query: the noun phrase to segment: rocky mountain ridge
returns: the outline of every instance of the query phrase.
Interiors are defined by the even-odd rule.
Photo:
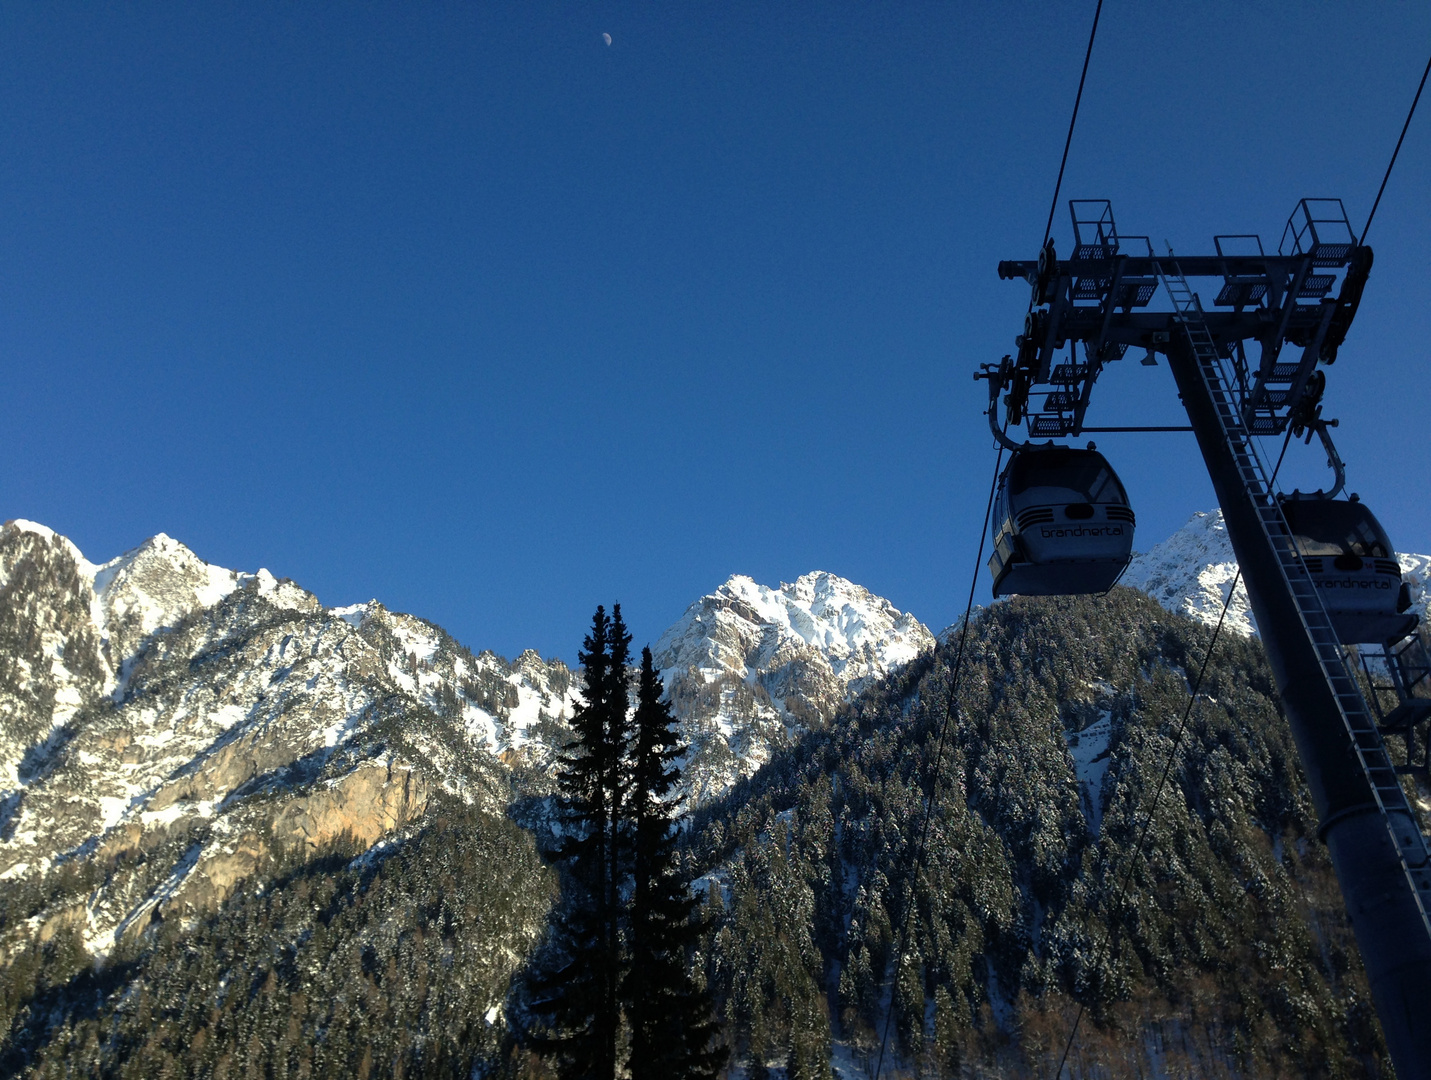
[[[329,1057],[323,1075],[353,1075],[401,987],[401,1020],[388,1050],[430,1067],[433,1042],[460,1017],[473,1027],[448,1040],[458,1057],[504,1053],[504,987],[540,933],[550,885],[522,813],[542,804],[576,699],[572,674],[559,661],[474,655],[433,625],[372,603],[328,609],[294,583],[212,567],[166,536],[99,567],[50,530],[17,521],[0,528],[0,746],[10,779],[0,782],[1,1000],[15,1018],[0,1063],[43,1060],[57,1077],[70,1059],[126,1061],[142,1047],[154,1075],[181,1061],[259,1060],[281,1038],[293,1063],[310,1050]],[[1280,1035],[1314,1025],[1342,1062],[1376,1050],[1340,980],[1358,977],[1313,836],[1255,640],[1221,646],[1211,700],[1228,715],[1199,718],[1197,761],[1175,777],[1173,836],[1154,847],[1196,855],[1196,872],[1175,891],[1204,905],[1186,945],[1172,909],[1134,955],[1158,955],[1152,967],[1100,965],[1091,944],[1150,779],[1163,769],[1164,723],[1182,707],[1188,664],[1207,632],[1130,591],[1070,600],[1011,599],[981,613],[940,815],[939,870],[924,908],[941,915],[918,935],[925,991],[901,974],[894,1004],[880,988],[898,916],[890,886],[920,796],[918,759],[932,743],[951,649],[934,650],[927,627],[851,582],[818,571],[772,590],[738,575],[693,605],[657,643],[658,660],[691,741],[689,863],[708,885],[714,926],[703,953],[739,1058],[814,1076],[866,1071],[884,1012],[894,1007],[905,1064],[935,1071],[956,1061],[999,1060],[1010,1076],[1047,1055],[1041,1025],[1071,1007],[1070,988],[1096,986],[1110,1009],[1129,985],[1152,1016],[1191,992],[1166,974],[1195,963],[1215,978],[1274,954],[1265,986],[1220,993],[1156,1029],[1129,1013],[1132,1041],[1183,1039],[1183,1053],[1235,1075],[1276,1075],[1227,1054],[1217,1023],[1256,1036],[1256,1062],[1291,1061],[1300,1051]],[[1164,548],[1160,602],[1175,612],[1218,551],[1212,542]],[[1288,962],[1309,992],[1293,1009],[1270,996]],[[1316,896],[1309,940],[1281,932],[1311,888]],[[1246,940],[1254,951],[1219,966],[1228,944]],[[163,1034],[179,1015],[194,1045]],[[1117,1075],[1144,1074],[1135,1050]],[[45,997],[53,972],[71,981]],[[103,997],[103,1021],[83,1019]]]
[[[371,844],[421,819],[439,795],[503,813],[522,770],[545,773],[575,698],[566,665],[527,653],[511,664],[489,652],[474,656],[437,627],[373,603],[325,610],[310,593],[262,571],[247,576],[208,565],[164,535],[101,567],[88,563],[66,539],[28,522],[11,522],[0,529],[0,879],[16,887],[81,867],[97,880],[81,904],[57,909],[40,901],[27,924],[3,928],[12,948],[56,921],[82,925],[86,947],[97,956],[159,919],[211,910],[260,867],[288,847],[319,849],[341,837]]]
[[[0,531],[0,881],[31,884],[79,866],[102,878],[81,904],[40,903],[25,926],[4,928],[11,948],[58,926],[82,926],[86,949],[99,957],[160,919],[212,911],[267,863],[294,846],[317,851],[341,838],[365,846],[400,835],[445,798],[503,815],[515,796],[547,792],[578,698],[570,670],[529,650],[511,663],[492,653],[473,654],[432,623],[370,603],[329,609],[292,581],[212,566],[163,533],[108,563],[91,564],[69,540],[38,524],[14,520]],[[659,662],[688,735],[686,805],[720,794],[809,727],[818,727],[846,698],[930,646],[928,629],[866,590],[831,574],[815,572],[773,591],[738,575],[692,606],[658,643]]]
[[[71,542],[43,526],[17,520],[0,528],[0,882],[38,880],[62,866],[118,865],[78,908],[36,910],[28,926],[5,928],[13,945],[55,921],[83,924],[86,947],[99,956],[159,918],[211,910],[278,851],[296,845],[318,849],[341,835],[368,844],[400,834],[444,797],[502,814],[517,791],[543,792],[577,700],[573,676],[563,663],[528,652],[510,662],[489,652],[474,655],[430,622],[389,611],[377,602],[329,609],[292,581],[212,566],[163,533],[106,564],[91,564]],[[656,658],[688,740],[683,801],[692,808],[719,796],[802,735],[827,723],[840,705],[934,646],[933,636],[918,620],[855,583],[816,571],[773,589],[738,574],[693,604],[656,644]],[[1170,610],[1214,623],[1236,566],[1219,512],[1195,515],[1183,529],[1135,560],[1124,579]],[[1425,613],[1428,558],[1402,555],[1418,606]],[[1254,630],[1241,589],[1229,612],[1230,627],[1245,635]]]

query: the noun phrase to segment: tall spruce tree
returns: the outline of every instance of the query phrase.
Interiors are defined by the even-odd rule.
[[[630,777],[629,752],[631,722],[629,716],[630,646],[632,638],[625,626],[619,604],[614,604],[608,631],[609,656],[605,702],[605,737],[602,747],[606,843],[605,902],[602,909],[605,952],[603,967],[604,1037],[603,1062],[609,1059],[615,1072],[620,1024],[620,994],[623,965],[623,933],[626,914],[623,903],[623,886],[627,878],[629,827],[626,820]]]
[[[714,1077],[726,1058],[725,1048],[711,1049],[716,1030],[709,994],[691,979],[689,964],[702,929],[691,918],[696,902],[676,860],[676,834],[669,795],[680,776],[674,763],[683,751],[648,647],[642,652],[628,803],[632,832],[632,899],[629,923],[629,963],[621,991],[631,1038],[628,1066],[631,1080],[673,1080]]]
[[[680,775],[673,762],[683,751],[648,648],[643,650],[637,709],[629,716],[630,638],[616,604],[609,619],[599,607],[580,655],[584,683],[583,704],[572,721],[576,736],[563,755],[558,785],[564,838],[555,855],[562,866],[562,899],[552,914],[549,939],[529,978],[531,1012],[541,1021],[542,1030],[528,1033],[530,1045],[550,1056],[562,1078],[614,1078],[621,1063],[618,1050],[624,1017],[631,1044],[625,1070],[633,1080],[677,1080],[714,1077],[725,1058],[724,1050],[710,1049],[716,1030],[710,996],[693,981],[687,968],[702,929],[691,918],[696,903],[678,866],[670,794]]]
[[[543,1030],[528,1032],[530,1044],[552,1058],[562,1078],[614,1078],[620,1022],[620,842],[623,762],[627,732],[629,638],[616,607],[610,620],[599,606],[579,657],[584,682],[583,701],[572,721],[575,737],[562,756],[559,778],[560,816],[564,837],[555,854],[562,869],[562,898],[551,916],[551,933],[530,977],[530,1005]]]

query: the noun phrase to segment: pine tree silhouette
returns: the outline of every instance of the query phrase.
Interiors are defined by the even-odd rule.
[[[676,838],[669,795],[680,776],[674,762],[683,751],[648,647],[642,652],[628,803],[633,835],[629,965],[621,991],[632,1036],[628,1070],[632,1080],[669,1080],[715,1076],[726,1057],[724,1049],[709,1048],[716,1031],[710,995],[691,979],[688,959],[701,933],[691,916],[696,903],[676,861]]]
[[[643,650],[636,711],[629,717],[630,638],[616,604],[609,619],[599,606],[580,655],[584,684],[583,704],[572,721],[576,736],[562,758],[559,787],[564,838],[555,855],[562,868],[562,898],[552,915],[549,939],[529,978],[531,1012],[541,1021],[542,1030],[528,1033],[528,1043],[551,1058],[561,1078],[614,1078],[621,1063],[618,1050],[624,1020],[631,1047],[625,1070],[633,1080],[677,1080],[713,1077],[725,1060],[725,1050],[709,1048],[716,1032],[710,995],[692,979],[687,965],[702,932],[691,916],[696,903],[676,860],[676,833],[668,797],[680,775],[672,763],[683,751],[648,648]]]
[[[552,914],[548,941],[530,976],[530,1007],[543,1029],[528,1032],[529,1044],[551,1057],[563,1078],[614,1078],[619,1025],[620,933],[620,814],[622,763],[625,747],[629,638],[617,607],[609,620],[603,607],[598,607],[579,658],[584,680],[583,704],[571,721],[576,737],[563,754],[559,777],[560,819],[564,838],[555,854],[562,869],[562,899]]]
[[[603,1062],[609,1057],[615,1068],[620,1022],[620,991],[623,966],[623,933],[626,914],[623,899],[623,886],[628,878],[630,829],[626,819],[631,770],[629,760],[631,721],[629,713],[630,650],[631,636],[624,625],[619,604],[614,604],[608,634],[610,656],[607,675],[605,740],[602,745],[607,839],[606,901],[604,905],[603,926],[605,945],[603,972],[604,1016],[610,1025],[602,1030],[607,1043]]]

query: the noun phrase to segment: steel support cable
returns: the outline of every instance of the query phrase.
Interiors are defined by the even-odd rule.
[[[951,669],[950,685],[931,770],[919,834],[906,882],[906,914],[896,941],[895,961],[889,1008],[886,1013],[874,1080],[879,1080],[887,1050],[889,1032],[894,1010],[894,997],[915,908],[914,888],[924,855],[949,723],[957,704],[957,694],[980,565],[987,535],[1004,447],[1001,442],[999,447],[970,588],[954,662]],[[1074,132],[1102,7],[1103,0],[1097,0],[1095,12],[1044,234],[1040,244],[1040,250],[1048,241]]]
[[[920,829],[906,882],[906,914],[896,941],[895,961],[889,1008],[886,1013],[874,1080],[879,1080],[887,1050],[889,1032],[894,1010],[894,997],[915,907],[914,888],[926,846],[949,723],[957,704],[957,694],[982,555],[987,536],[1004,446],[1000,444],[998,451],[974,568],[951,675],[945,710],[932,764]],[[1078,88],[1066,138],[1041,248],[1047,243],[1057,205],[1102,7],[1103,0],[1098,0],[1082,67]]]
[[[1123,877],[1112,910],[1115,914],[1121,908],[1134,870],[1137,866],[1156,814],[1158,804],[1176,758],[1209,663],[1214,651],[1233,597],[1240,582],[1241,570],[1239,566],[1230,586],[1197,676],[1191,687],[1189,700],[1174,736],[1172,745],[1136,845]],[[1081,1001],[1053,1079],[1060,1080],[1086,1007]],[[1116,958],[1117,922],[1111,922],[1109,934],[1096,959],[1095,968],[1106,956],[1110,961]],[[1291,430],[1289,426],[1282,448],[1268,484],[1269,489],[1273,487],[1291,441]]]
[[[1428,77],[1431,73],[1431,58],[1429,58],[1422,76],[1391,158],[1358,243],[1364,245],[1367,234],[1380,202],[1420,98]]]
[[[903,955],[916,906],[915,887],[920,866],[923,861],[934,804],[938,789],[940,770],[949,723],[957,704],[956,699],[967,640],[972,609],[985,542],[987,538],[1004,448],[999,445],[967,601],[954,661],[951,666],[950,683],[933,760],[930,766],[921,824],[906,880],[904,904],[906,913],[897,937],[889,1007],[886,1013],[874,1080],[879,1080],[885,1056]]]
[[[1099,22],[1103,0],[1098,0],[1090,33],[1076,97],[1070,121],[1044,235],[1040,243],[1040,250],[1047,243],[1050,234],[1076,122],[1080,106],[1093,46]]]

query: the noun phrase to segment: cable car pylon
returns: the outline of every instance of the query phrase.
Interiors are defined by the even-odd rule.
[[[1431,855],[1353,673],[1348,668],[1340,634],[1326,605],[1318,582],[1313,579],[1280,505],[1265,481],[1262,465],[1222,376],[1222,367],[1195,295],[1180,283],[1190,299],[1180,311],[1192,361],[1215,411],[1222,441],[1231,450],[1237,476],[1253,509],[1262,539],[1274,554],[1280,582],[1271,583],[1282,586],[1294,602],[1298,616],[1355,750],[1365,777],[1399,855],[1401,870],[1412,887],[1412,897],[1426,935],[1431,939]],[[1371,809],[1352,805],[1341,812]],[[1175,306],[1179,303],[1178,292],[1170,288]],[[1179,360],[1186,368],[1188,357]],[[1169,284],[1179,281],[1169,275]]]
[[[1352,544],[1331,560],[1341,583],[1380,589],[1375,551],[1394,565],[1394,552],[1368,512],[1332,498],[1341,486],[1340,463],[1319,412],[1326,379],[1319,366],[1333,363],[1355,315],[1373,260],[1351,229],[1339,200],[1302,200],[1290,218],[1277,254],[1266,253],[1256,237],[1217,237],[1215,255],[1157,256],[1146,237],[1120,236],[1107,201],[1072,201],[1073,258],[1059,261],[1050,241],[1035,261],[1000,262],[1000,277],[1026,280],[1033,296],[1017,352],[976,375],[990,381],[990,410],[1004,410],[1005,426],[1024,424],[1032,438],[1078,437],[1100,370],[1132,348],[1166,356],[1219,501],[1293,736],[1357,941],[1392,1061],[1401,1080],[1431,1080],[1431,1025],[1425,1018],[1431,995],[1431,855],[1344,648],[1362,634],[1405,634],[1416,625],[1395,598],[1331,613],[1310,568],[1320,533],[1340,516],[1364,531],[1370,570],[1340,555],[1358,555]],[[1319,434],[1339,475],[1337,487],[1305,502],[1323,505],[1308,516],[1302,505],[1287,514],[1258,456],[1254,437],[1290,431]],[[1218,286],[1213,311],[1206,310],[1188,278],[1214,278]],[[1171,311],[1149,308],[1159,290],[1167,296]],[[1383,642],[1387,655],[1404,653],[1405,643]]]
[[[1320,831],[1336,870],[1399,1077],[1431,1077],[1431,1027],[1425,1017],[1431,978],[1431,856],[1372,715],[1348,666],[1342,643],[1266,479],[1242,415],[1223,377],[1221,360],[1199,303],[1174,266],[1163,274],[1184,331],[1182,340],[1170,342],[1169,360],[1212,480],[1321,819]]]

